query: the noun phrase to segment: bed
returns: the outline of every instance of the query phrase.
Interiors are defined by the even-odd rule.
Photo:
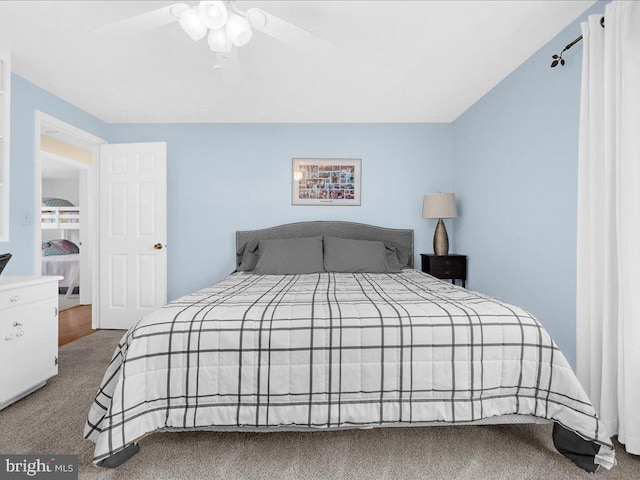
[[[65,239],[54,239],[42,242],[41,270],[43,275],[48,276],[61,276],[64,278],[59,283],[59,289],[60,293],[65,293],[67,298],[73,291],[75,286],[79,286],[79,272],[80,260],[79,247],[74,243]]]
[[[80,208],[76,206],[71,202],[65,199],[48,197],[42,199],[41,214],[41,229],[48,229],[71,230],[79,230],[81,226],[80,221]]]
[[[80,258],[78,246],[69,240],[69,234],[76,238],[81,227],[80,218],[80,209],[68,200],[62,198],[46,197],[42,199],[41,212],[41,229],[46,230],[56,230],[63,238],[47,240],[42,243],[42,275],[62,276],[63,280],[59,284],[59,292],[69,298],[72,293],[79,291],[79,272]]]
[[[600,465],[609,468],[616,462],[610,438],[566,360],[542,325],[520,308],[443,281],[413,269],[413,231],[342,222],[306,222],[235,234],[239,269],[249,245],[272,239],[334,236],[349,239],[374,240],[393,246],[403,269],[397,273],[348,273],[324,272],[290,275],[264,275],[237,271],[216,284],[176,300],[139,320],[122,338],[109,365],[88,416],[84,435],[96,443],[94,464],[115,468],[139,451],[139,441],[149,433],[179,430],[256,431],[308,430],[489,423],[554,422],[554,443],[559,451],[586,470],[593,471]]]

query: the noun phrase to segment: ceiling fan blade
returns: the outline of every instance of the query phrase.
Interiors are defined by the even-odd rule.
[[[217,53],[216,68],[220,73],[220,76],[223,82],[228,84],[241,82],[242,78],[242,74],[239,56],[237,47],[234,47],[230,52],[224,53]]]
[[[125,18],[116,22],[98,27],[93,31],[96,33],[114,35],[121,35],[125,36],[139,34],[177,21],[184,10],[189,9],[188,5],[181,3],[177,3],[158,9],[146,12],[132,17]]]
[[[249,8],[246,13],[246,17],[253,28],[294,47],[305,50],[308,49],[329,49],[335,47],[335,44],[312,33],[258,8]]]

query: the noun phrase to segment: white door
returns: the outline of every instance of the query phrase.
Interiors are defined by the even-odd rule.
[[[83,286],[80,290],[80,304],[87,305],[92,304],[93,262],[93,242],[96,240],[92,237],[88,212],[93,212],[92,206],[93,199],[89,200],[89,168],[81,168],[79,171],[79,204],[82,208],[80,213],[82,222],[79,231],[80,258],[79,263],[79,284]]]
[[[167,260],[166,245],[167,231],[166,208],[166,143],[138,143],[134,144],[108,144],[100,146],[99,201],[99,291],[98,324],[100,328],[115,329],[128,329],[142,316],[165,304],[167,299]]]

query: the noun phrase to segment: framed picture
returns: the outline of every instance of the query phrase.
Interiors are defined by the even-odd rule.
[[[361,159],[301,159],[293,158],[292,163],[292,205],[361,205]]]

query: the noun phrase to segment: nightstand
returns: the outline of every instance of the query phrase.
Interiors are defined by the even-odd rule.
[[[462,281],[462,286],[466,288],[467,255],[450,254],[448,255],[421,254],[421,270],[439,279],[451,279],[454,284],[457,278]]]

